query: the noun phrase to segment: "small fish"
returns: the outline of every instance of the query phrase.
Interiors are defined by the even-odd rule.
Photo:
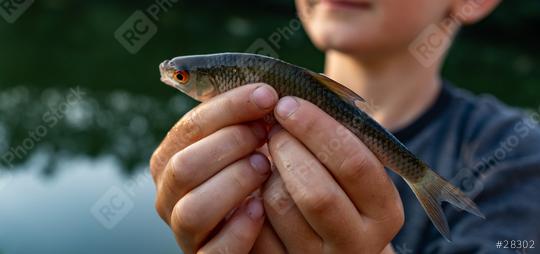
[[[162,81],[195,99],[203,102],[217,95],[245,84],[261,82],[269,84],[277,91],[279,96],[296,96],[312,102],[343,125],[360,139],[386,167],[394,171],[404,179],[413,191],[437,230],[450,242],[450,233],[448,225],[441,207],[441,202],[446,201],[481,218],[485,218],[474,202],[457,188],[436,173],[425,163],[419,159],[411,152],[394,136],[366,114],[362,109],[369,108],[368,102],[344,86],[325,76],[280,60],[260,55],[240,53],[223,53],[219,54],[184,56],[165,61],[159,67]]]

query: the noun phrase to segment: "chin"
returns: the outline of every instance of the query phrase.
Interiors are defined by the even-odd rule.
[[[309,36],[316,47],[322,51],[335,50],[343,53],[364,56],[377,55],[381,53],[386,52],[392,47],[389,44],[390,40],[385,39],[384,36],[380,36],[380,33],[370,28],[367,24],[361,25],[355,25],[333,24],[329,22],[327,23],[322,23],[312,27],[315,29],[308,29]]]
[[[379,35],[381,26],[381,18],[376,16],[372,9],[345,9],[333,8],[323,5],[314,7],[310,17],[304,20],[304,24],[309,36],[316,47],[323,51],[334,50],[346,53],[363,53],[372,52],[384,42],[380,40]]]
[[[443,19],[447,10],[445,6],[428,0],[410,0],[418,5],[412,5],[408,2],[396,1],[379,1],[371,3],[369,7],[363,8],[333,7],[322,0],[322,4],[318,4],[308,9],[306,0],[297,0],[298,8],[303,11],[303,23],[313,43],[322,51],[332,50],[363,57],[379,57],[386,54],[393,54],[397,52],[407,52],[408,46],[426,27]],[[360,0],[349,0],[349,2],[363,2]]]

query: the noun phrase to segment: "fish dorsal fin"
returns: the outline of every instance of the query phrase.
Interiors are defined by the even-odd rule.
[[[310,71],[310,73],[313,77],[327,88],[339,96],[343,100],[347,102],[351,105],[365,111],[370,109],[368,102],[363,98],[345,86],[333,80],[325,75],[321,73],[316,73]]]

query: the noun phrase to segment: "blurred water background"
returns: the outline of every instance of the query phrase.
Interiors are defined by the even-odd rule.
[[[160,83],[157,66],[162,60],[179,55],[236,51],[243,52],[261,41],[281,59],[322,72],[323,55],[312,46],[301,28],[296,30],[293,0],[223,1],[126,1],[89,1],[43,0],[20,7],[16,20],[0,19],[0,253],[177,253],[178,249],[167,227],[160,221],[153,208],[154,190],[147,166],[151,153],[169,128],[197,102]],[[537,109],[540,96],[540,38],[537,30],[540,25],[540,2],[536,0],[505,1],[493,15],[478,25],[463,29],[452,48],[443,72],[445,78],[476,93],[490,93],[512,106]],[[129,48],[115,38],[115,33],[137,11],[149,17],[156,31],[139,49]]]

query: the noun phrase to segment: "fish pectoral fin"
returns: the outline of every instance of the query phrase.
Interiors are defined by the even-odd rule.
[[[469,198],[460,190],[433,171],[429,169],[421,181],[417,183],[413,183],[407,182],[411,187],[428,216],[438,231],[449,241],[451,241],[451,234],[443,211],[441,207],[441,202],[445,201],[455,206],[479,217],[485,219],[485,217],[473,201]]]
[[[315,73],[310,71],[310,73],[313,77],[322,84],[328,89],[338,95],[341,99],[358,108],[365,111],[369,111],[370,109],[369,103],[363,98],[345,86],[332,79],[321,73]]]

